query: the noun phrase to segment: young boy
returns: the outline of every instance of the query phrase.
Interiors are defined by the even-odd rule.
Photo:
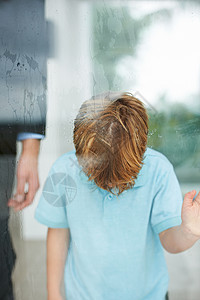
[[[53,165],[47,178],[39,204],[36,211],[36,220],[48,226],[47,247],[47,278],[48,300],[57,300],[62,299],[60,289],[63,273],[67,300],[164,300],[166,296],[168,287],[168,275],[163,252],[163,246],[169,253],[178,253],[191,247],[200,237],[200,192],[195,198],[196,190],[186,193],[183,203],[179,185],[171,163],[162,154],[147,147],[148,121],[146,110],[140,101],[128,93],[117,94],[112,92],[108,92],[84,102],[81,107],[74,123],[74,140],[75,150],[62,155]]]

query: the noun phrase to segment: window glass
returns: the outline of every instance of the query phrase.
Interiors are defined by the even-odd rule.
[[[200,151],[200,112],[199,87],[200,65],[200,41],[198,37],[200,30],[200,3],[196,1],[129,1],[123,2],[111,1],[106,3],[99,3],[93,6],[92,46],[93,88],[96,93],[106,90],[119,90],[132,91],[137,96],[144,101],[148,109],[150,118],[149,139],[149,146],[165,154],[176,168],[176,172],[181,183],[198,183],[200,179],[200,167],[199,163]]]

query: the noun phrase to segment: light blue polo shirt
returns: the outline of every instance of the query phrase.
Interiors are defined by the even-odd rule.
[[[94,182],[89,182],[78,164],[74,150],[63,155],[55,161],[46,180],[40,200],[36,210],[35,218],[41,223],[53,228],[70,228],[70,242],[64,277],[65,283],[67,300],[164,300],[168,287],[168,275],[162,246],[158,234],[164,230],[181,224],[181,218],[182,196],[178,182],[172,166],[166,157],[157,151],[147,148],[144,158],[144,163],[133,188],[125,191],[118,197],[96,186]]]

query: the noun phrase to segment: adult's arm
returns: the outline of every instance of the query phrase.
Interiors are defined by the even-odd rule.
[[[17,211],[23,209],[32,203],[36,193],[39,188],[38,165],[38,158],[40,146],[40,139],[36,138],[26,138],[28,139],[21,140],[22,144],[22,152],[18,163],[17,170],[17,186],[16,193],[12,199],[9,199],[8,204],[9,206],[14,208]],[[25,186],[26,182],[28,185],[28,191],[29,192],[25,193]]]

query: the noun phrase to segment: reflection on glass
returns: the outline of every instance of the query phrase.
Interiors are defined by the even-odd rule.
[[[173,164],[181,183],[187,182],[200,182],[200,166],[198,160],[200,156],[200,112],[199,89],[200,60],[199,56],[200,48],[200,42],[198,38],[200,30],[200,15],[199,11],[200,3],[195,1],[129,1],[125,6],[114,3],[93,5],[93,60],[94,82],[94,92],[97,93],[103,90],[137,90],[149,109],[150,120],[149,145],[165,154]]]
[[[183,193],[189,190],[188,185],[199,189],[200,171],[200,104],[199,97],[200,43],[199,39],[200,23],[200,1],[78,1],[31,1],[26,2],[43,6],[38,12],[28,11],[34,19],[41,17],[44,23],[48,20],[52,25],[54,31],[51,35],[51,51],[54,55],[48,61],[48,136],[42,145],[40,160],[41,188],[51,164],[58,156],[72,149],[72,138],[73,120],[82,102],[90,97],[107,90],[122,91],[131,91],[144,102],[148,110],[150,119],[149,138],[149,146],[165,154],[173,164],[181,184]],[[0,72],[3,76],[1,83],[1,93],[7,95],[9,87],[10,105],[18,105],[18,111],[11,110],[9,120],[13,117],[20,122],[25,120],[30,121],[43,122],[45,118],[45,99],[46,83],[41,74],[46,74],[46,58],[41,62],[46,50],[45,38],[41,40],[41,45],[35,49],[34,33],[23,37],[25,31],[21,30],[22,36],[26,42],[19,44],[19,57],[15,56],[16,48],[1,52],[0,57],[3,67]],[[31,299],[46,299],[45,264],[45,244],[44,240],[45,232],[33,219],[36,199],[32,207],[24,212],[21,233],[24,238],[23,242],[16,233],[17,217],[13,223],[15,237],[20,241],[18,259],[19,263],[14,277],[16,285],[16,300]],[[169,269],[173,271],[170,290],[172,297],[176,294],[183,300],[192,300],[199,299],[199,287],[194,285],[198,280],[198,272],[199,250],[197,246],[194,251],[169,259]],[[25,81],[29,83],[29,92],[23,92],[19,85],[19,79],[28,73],[29,77],[25,77]],[[5,106],[6,98],[1,98],[0,117],[1,121],[5,120]],[[0,11],[4,9],[7,4],[18,5],[23,0],[13,1],[0,1]],[[25,101],[33,99],[33,90],[39,88],[39,95],[37,105],[33,106],[33,101]],[[21,17],[18,26],[23,28],[25,20],[31,21],[21,9]],[[1,43],[7,36],[5,27],[9,28],[2,19]],[[42,72],[35,66],[37,60],[41,64]],[[22,47],[26,51],[30,50],[29,56],[23,55]],[[15,9],[11,19],[15,20],[16,14]],[[36,60],[35,51],[41,53]],[[17,92],[18,96],[15,100],[13,96]],[[44,18],[44,4],[46,9]]]

